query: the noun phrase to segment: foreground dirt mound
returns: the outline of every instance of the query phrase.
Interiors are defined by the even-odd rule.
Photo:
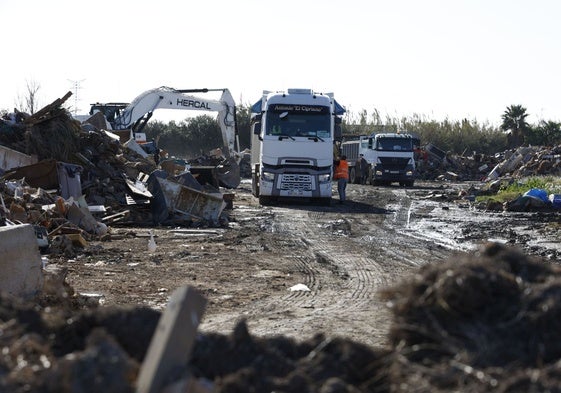
[[[202,380],[208,380],[217,392],[402,392],[559,391],[561,380],[559,361],[561,353],[561,269],[556,265],[530,258],[513,249],[493,244],[471,255],[464,255],[445,263],[425,266],[409,279],[382,292],[395,316],[389,334],[391,346],[387,348],[373,348],[339,337],[326,337],[322,332],[307,340],[299,341],[281,336],[265,338],[253,337],[242,319],[229,335],[207,334],[198,336],[188,368],[190,374]],[[21,302],[4,295],[0,299],[0,392],[133,392],[139,369],[161,313],[148,308],[101,307],[74,312],[67,301],[61,301],[57,308],[50,298],[49,307]]]
[[[509,249],[497,244],[490,244],[478,253],[436,266],[426,266],[412,279],[384,292],[394,311],[394,324],[389,334],[395,351],[390,373],[391,391],[470,391],[474,392],[491,391],[551,392],[560,391],[561,377],[559,360],[561,356],[561,271],[558,265],[553,265],[541,260],[532,260],[513,249]]]

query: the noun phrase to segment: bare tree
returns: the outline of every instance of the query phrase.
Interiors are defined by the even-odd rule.
[[[26,93],[23,97],[19,96],[16,104],[16,108],[20,111],[25,112],[30,114],[34,114],[37,110],[39,105],[38,100],[38,92],[40,89],[40,84],[33,80],[27,80],[26,83]]]

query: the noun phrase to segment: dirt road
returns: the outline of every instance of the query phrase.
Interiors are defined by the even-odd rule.
[[[100,300],[104,304],[141,304],[160,309],[165,306],[172,291],[181,285],[193,285],[210,300],[199,330],[229,334],[240,319],[246,319],[250,332],[258,336],[283,335],[305,340],[319,332],[343,337],[374,346],[384,346],[391,316],[378,296],[379,290],[414,272],[419,265],[446,260],[456,253],[474,250],[482,241],[491,240],[517,244],[529,252],[557,258],[556,240],[547,234],[548,216],[526,213],[491,213],[474,209],[470,203],[457,197],[459,190],[470,188],[470,184],[419,183],[413,188],[349,185],[347,204],[333,203],[330,207],[291,203],[263,207],[251,196],[249,183],[243,182],[237,190],[228,228],[154,228],[157,250],[148,254],[149,228],[112,228],[113,238],[110,242],[94,243],[66,264],[69,269],[67,281],[78,292]]]

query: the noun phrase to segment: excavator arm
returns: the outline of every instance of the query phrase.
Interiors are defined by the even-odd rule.
[[[112,126],[116,130],[131,129],[135,132],[139,132],[143,126],[157,109],[169,109],[188,110],[208,112],[218,112],[217,119],[221,129],[224,146],[228,148],[229,157],[237,158],[238,154],[237,147],[236,110],[234,101],[228,89],[190,89],[180,90],[167,87],[160,87],[144,92],[138,96],[113,119]],[[223,91],[219,100],[207,99],[192,95],[190,93],[206,93],[213,91]]]
[[[133,133],[140,132],[151,117],[154,111],[158,109],[168,109],[189,110],[207,112],[217,112],[217,120],[221,129],[224,146],[227,147],[227,164],[219,167],[219,181],[229,188],[234,188],[238,186],[240,181],[239,163],[241,159],[236,121],[236,109],[235,104],[229,89],[186,89],[180,90],[164,86],[143,92],[129,104],[92,104],[92,111],[102,111],[114,130],[122,130],[131,129]],[[221,97],[217,100],[202,98],[192,94],[199,93],[207,93],[213,91],[222,91]]]

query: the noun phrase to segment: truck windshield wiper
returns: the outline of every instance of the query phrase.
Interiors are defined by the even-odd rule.
[[[291,136],[287,135],[282,135],[278,137],[278,140],[282,140],[286,138],[290,138],[290,139],[294,140],[296,139]]]
[[[314,140],[316,142],[319,140],[323,142],[324,142],[324,139],[320,138],[322,137],[316,136],[314,137],[308,137],[309,140]]]

